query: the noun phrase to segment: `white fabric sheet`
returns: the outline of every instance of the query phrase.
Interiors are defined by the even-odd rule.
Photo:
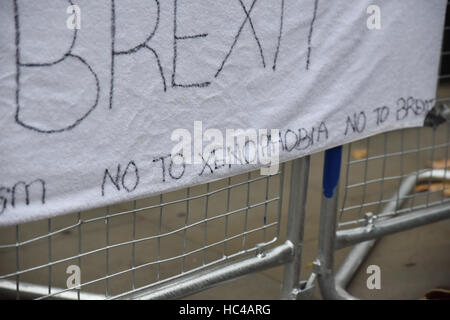
[[[19,223],[148,196],[237,174],[261,167],[262,163],[238,163],[225,166],[217,153],[194,146],[194,126],[198,138],[210,128],[225,135],[227,129],[280,130],[269,139],[279,143],[279,161],[285,161],[382,132],[405,127],[421,126],[427,112],[434,104],[446,0],[339,0],[333,1],[319,0],[84,0],[50,1],[5,0],[0,3],[0,202],[0,225]],[[173,151],[178,142],[171,139],[177,128],[192,134],[192,152],[183,151],[184,164]],[[195,156],[200,163],[187,163]]]

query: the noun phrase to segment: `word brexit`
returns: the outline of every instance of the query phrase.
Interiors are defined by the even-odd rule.
[[[102,0],[95,4],[88,2],[80,2],[75,10],[67,10],[73,7],[72,1],[52,3],[44,14],[36,8],[37,4],[18,0],[14,0],[14,12],[16,68],[16,123],[35,132],[51,134],[73,129],[86,119],[98,105],[105,105],[107,110],[122,106],[130,92],[128,86],[146,86],[150,104],[172,89],[202,90],[209,87],[220,78],[228,84],[240,76],[239,70],[275,72],[282,55],[286,15],[288,11],[284,0],[272,1],[262,0],[208,1],[154,0],[129,3],[115,0]],[[37,88],[42,91],[49,87],[61,94],[51,100],[36,101],[28,97]],[[305,34],[307,49],[304,56],[305,70],[309,68],[311,52],[311,36]],[[313,29],[317,7],[311,13],[307,13],[301,18],[310,21],[310,34]],[[136,76],[143,68],[146,72],[138,81]],[[36,117],[36,105],[39,105],[38,117]],[[94,21],[92,13],[97,13]]]

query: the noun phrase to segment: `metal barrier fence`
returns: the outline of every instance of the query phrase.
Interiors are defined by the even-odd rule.
[[[287,263],[291,266],[291,274],[297,274],[299,246],[301,239],[297,231],[302,229],[308,172],[309,157],[293,162],[291,170],[294,175],[303,178],[291,180],[290,190],[299,196],[289,204],[289,236],[286,242],[280,243],[281,201],[283,196],[284,164],[278,174],[271,176],[260,176],[258,171],[151,198],[16,226],[3,228],[0,237],[0,293],[12,295],[17,298],[58,299],[136,299],[177,298],[185,296],[248,273]],[[70,265],[78,265],[83,272],[83,281],[75,288],[66,287],[67,269]],[[287,286],[294,287],[295,276],[287,275]]]
[[[450,123],[434,128],[415,128],[386,133],[325,152],[324,189],[320,217],[318,254],[312,274],[306,282],[300,279],[302,249],[310,156],[282,165],[279,173],[272,176],[260,176],[258,171],[150,198],[0,229],[0,298],[73,299],[163,299],[184,297],[239,277],[276,266],[285,266],[281,295],[282,299],[302,299],[311,297],[316,277],[323,297],[329,299],[354,299],[345,289],[379,237],[444,219],[450,218]],[[76,287],[67,288],[67,267],[79,266],[83,275],[81,283]],[[334,273],[334,251],[352,245],[356,245],[338,271]],[[437,105],[450,101],[450,85],[444,82],[450,75],[441,74]],[[339,175],[345,191],[339,196]],[[286,221],[282,220],[282,211],[286,212]],[[443,57],[449,55],[444,45]],[[283,223],[286,227],[285,234],[281,232]]]
[[[438,90],[435,110],[441,119],[426,119],[425,124],[432,127],[416,128],[389,132],[360,141],[345,146],[341,176],[344,184],[344,195],[339,198],[339,187],[327,195],[323,195],[320,220],[318,257],[314,264],[314,276],[317,276],[322,296],[326,299],[356,299],[345,290],[356,272],[379,238],[383,236],[450,218],[450,109],[446,104],[450,102],[450,71],[448,59],[450,55],[450,42],[447,37],[450,27],[446,26],[444,30],[444,39],[441,58],[441,69],[438,81]],[[324,177],[339,178],[342,146],[326,152],[324,173]],[[355,245],[338,271],[334,273],[334,257],[335,251],[351,245]]]
[[[342,176],[344,180],[344,193],[339,202],[338,187],[333,194],[323,196],[322,200],[318,257],[314,266],[323,297],[327,299],[355,299],[345,289],[379,237],[450,218],[450,109],[446,104],[450,101],[449,66],[445,59],[450,55],[449,41],[445,41],[447,35],[445,31],[441,63],[446,62],[441,67],[435,110],[440,119],[426,118],[425,124],[432,127],[415,128],[390,132],[350,144],[345,150]],[[340,168],[342,147],[327,151],[325,157],[328,161],[324,169],[324,175],[335,175]],[[334,252],[339,249],[356,244],[338,271],[334,274]],[[446,32],[450,27],[445,27]]]
[[[285,264],[282,298],[289,299],[307,298],[311,296],[316,275],[324,298],[353,298],[344,290],[354,274],[379,237],[450,217],[450,199],[448,195],[450,175],[450,123],[436,128],[416,128],[390,132],[344,146],[343,162],[341,176],[344,192],[339,199],[337,189],[332,196],[323,196],[319,237],[319,250],[313,273],[307,282],[300,279],[302,246],[308,185],[309,157],[298,159],[288,164],[290,170],[283,164],[279,173],[272,176],[260,176],[257,171],[151,198],[2,229],[0,236],[0,293],[14,298],[101,299],[139,299],[180,298],[250,273]],[[357,244],[335,276],[332,271],[334,250]],[[78,265],[83,271],[83,280],[79,287],[68,289],[66,268],[71,265]],[[340,147],[326,153],[325,175],[334,162],[331,174],[340,168]],[[287,221],[281,221],[283,197],[288,214]],[[288,224],[286,234],[280,234],[282,223]],[[354,157],[362,150],[367,153],[363,156]]]
[[[449,167],[450,125],[446,124],[435,129],[427,128],[418,128],[391,132],[351,144],[347,147],[343,174],[344,182],[344,193],[339,206],[338,187],[332,195],[324,196],[322,201],[318,258],[314,265],[323,297],[327,299],[354,299],[345,289],[379,237],[450,218],[450,172]],[[356,244],[336,274],[334,274],[334,251]],[[338,147],[332,151],[328,151],[328,164],[340,161],[342,148]],[[363,148],[357,150],[367,150],[367,154],[361,159],[352,159],[352,151],[356,148]],[[337,169],[324,168],[332,171]]]
[[[14,298],[101,299],[139,299],[180,298],[250,273],[285,264],[282,298],[295,299],[311,297],[316,275],[324,298],[353,298],[344,289],[379,237],[450,217],[449,186],[450,124],[436,128],[416,128],[390,132],[344,146],[341,180],[344,184],[342,197],[338,197],[338,187],[332,196],[323,196],[319,237],[319,250],[313,273],[308,281],[300,281],[300,271],[309,168],[309,156],[287,164],[290,170],[283,164],[279,173],[272,176],[260,176],[258,171],[142,200],[0,229],[0,293]],[[334,250],[357,244],[335,276],[332,271]],[[331,168],[332,177],[340,167],[341,147],[326,152],[325,177]],[[83,280],[77,288],[66,288],[67,268],[71,265],[78,265],[83,272]],[[286,222],[281,220],[283,198],[288,214]],[[364,150],[366,154],[355,159],[355,151]],[[287,225],[286,234],[280,234],[282,222]]]

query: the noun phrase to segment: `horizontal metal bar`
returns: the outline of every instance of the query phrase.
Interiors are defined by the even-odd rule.
[[[178,278],[174,281],[168,282],[161,285],[144,287],[133,292],[113,297],[110,299],[127,299],[142,300],[165,299],[176,299],[191,295],[204,290],[218,285],[222,283],[245,275],[254,272],[281,265],[286,263],[292,261],[294,253],[294,246],[292,242],[288,241],[276,247],[265,252],[259,252],[256,256],[216,267],[213,269],[206,269],[199,273],[190,275],[184,278]]]
[[[336,240],[335,249],[338,249],[367,240],[374,239],[390,234],[402,231],[450,218],[450,204],[439,206],[431,207],[414,212],[409,214],[382,220],[373,224],[370,228],[366,227],[361,227],[348,230],[341,230],[336,233]]]
[[[378,223],[375,227],[372,225],[371,229],[376,229],[378,233],[378,227],[382,221],[393,221],[392,215],[400,213],[398,208],[402,207],[408,195],[418,182],[436,179],[441,180],[450,180],[450,170],[435,169],[433,170],[420,171],[410,175],[403,181],[399,188],[397,193],[390,199],[382,211],[378,216]],[[359,243],[354,247],[336,274],[335,279],[336,292],[340,294],[341,297],[346,297],[347,293],[346,288],[349,283],[360,266],[375,244],[378,239],[374,239]],[[338,231],[335,245],[335,249],[341,248],[347,245],[338,234],[342,235],[343,231]],[[433,207],[427,207],[419,210],[426,210]],[[367,234],[368,230],[366,228],[362,228]],[[411,217],[414,213],[406,215]],[[398,216],[398,218],[407,217],[406,216]],[[441,207],[444,203],[440,203]]]
[[[266,252],[261,251],[257,256],[231,263],[224,266],[219,266],[214,269],[206,269],[198,274],[193,274],[184,278],[177,277],[175,280],[158,285],[150,286],[131,293],[113,297],[121,299],[138,299],[142,300],[151,299],[175,299],[198,292],[234,278],[250,273],[281,265],[291,261],[293,257],[294,247],[290,241],[286,241],[285,243]],[[20,293],[22,298],[27,299],[35,299],[48,295],[48,286],[30,283],[20,282]],[[54,287],[52,287],[52,295],[47,297],[50,299],[67,300],[77,300],[79,296],[75,288],[71,290]],[[8,280],[0,280],[0,297],[12,299],[16,297],[16,281]],[[85,292],[80,292],[80,299],[85,300],[102,300],[106,298],[105,295]]]
[[[153,265],[157,265],[162,263],[179,259],[194,253],[200,252],[204,250],[226,242],[230,240],[239,238],[245,234],[249,234],[256,231],[263,230],[268,227],[278,224],[275,222],[240,234],[215,242],[180,255],[154,261],[152,261],[136,266],[100,277],[94,279],[79,285],[79,287],[83,287],[109,279]],[[247,253],[254,252],[259,249],[254,247],[253,248],[239,251],[235,253],[213,261],[208,264],[192,269],[185,273],[198,271],[223,262],[228,259],[232,259]],[[279,239],[275,236],[272,240],[260,244],[261,247],[268,246]],[[58,294],[61,292],[56,292],[39,298],[40,299],[46,299]],[[170,278],[157,282],[160,283],[180,277],[176,275]],[[65,289],[62,291],[68,291],[72,289]],[[156,286],[156,283],[151,284]]]
[[[350,165],[367,162],[373,160],[385,159],[386,158],[402,156],[410,154],[426,151],[435,150],[440,148],[444,148],[449,147],[450,143],[443,143],[441,144],[436,144],[419,148],[414,148],[395,152],[379,154],[379,155],[364,157],[364,158],[352,160],[348,161],[348,165]],[[450,98],[442,99],[444,98],[436,100],[439,102],[446,101],[450,100]]]
[[[35,299],[47,294],[49,290],[48,286],[22,282],[20,282],[20,295],[22,299]],[[16,289],[17,289],[17,285],[15,280],[0,280],[0,298],[7,298],[15,299],[17,294]],[[75,288],[70,291],[67,291],[59,293],[55,293],[55,295],[51,297],[51,299],[64,300],[78,300],[78,293]],[[105,299],[105,296],[101,294],[97,294],[86,292],[80,292],[80,299],[85,300],[101,300]],[[52,287],[52,291],[54,292],[65,291],[62,288]]]

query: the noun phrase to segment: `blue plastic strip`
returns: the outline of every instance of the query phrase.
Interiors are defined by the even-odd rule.
[[[325,153],[325,158],[323,176],[323,193],[325,197],[329,198],[333,197],[334,191],[338,183],[339,178],[340,174],[341,163],[342,153],[342,145],[334,148],[326,150]]]

